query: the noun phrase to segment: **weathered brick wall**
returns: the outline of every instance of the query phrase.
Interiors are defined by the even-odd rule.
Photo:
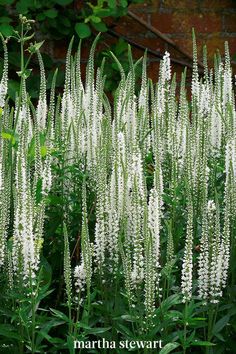
[[[191,29],[194,27],[197,38],[198,49],[200,60],[202,56],[202,48],[205,43],[207,45],[209,60],[212,64],[214,54],[218,48],[223,55],[224,51],[224,43],[228,40],[232,61],[236,60],[236,0],[152,0],[138,5],[133,5],[131,8],[133,12],[143,19],[149,24],[155,27],[169,37],[178,45],[190,54],[192,53],[192,38]],[[171,56],[182,60],[186,60],[185,56],[180,54],[166,43],[133,19],[129,17],[124,17],[115,28],[116,31],[151,49],[159,51],[163,53],[167,49],[171,54]],[[149,55],[149,75],[155,80],[159,60],[152,55]],[[184,69],[180,65],[174,65],[174,69],[178,73]],[[143,51],[135,49],[135,55],[141,56]]]
[[[202,49],[204,44],[207,44],[209,63],[212,66],[214,54],[218,48],[223,56],[224,52],[224,43],[228,40],[234,71],[236,75],[236,0],[148,0],[141,4],[131,6],[130,10],[149,24],[156,28],[167,36],[188,53],[192,55],[192,27],[194,27],[197,38],[198,50],[200,61],[202,58]],[[192,63],[185,56],[181,54],[138,22],[127,16],[117,22],[113,19],[107,19],[109,27],[121,35],[125,36],[138,43],[148,48],[163,53],[168,50],[173,58]],[[58,43],[54,41],[49,43],[46,49],[49,55],[62,59],[65,58],[68,45],[68,41]],[[159,59],[153,55],[148,54],[148,75],[156,82],[159,64]],[[84,40],[82,47],[82,74],[85,75],[85,68],[92,42]],[[101,50],[117,40],[106,33],[105,38],[106,45],[100,43],[97,50]],[[177,74],[178,80],[185,66],[173,64],[173,69]],[[141,57],[144,51],[134,48],[133,52],[136,58]],[[187,78],[191,79],[191,70],[187,70]]]

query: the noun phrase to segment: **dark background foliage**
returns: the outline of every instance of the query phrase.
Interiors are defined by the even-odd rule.
[[[75,44],[79,42],[79,39],[83,39],[83,48],[90,46],[91,41],[98,32],[107,32],[108,28],[106,22],[118,21],[119,18],[127,14],[127,10],[129,5],[143,2],[143,0],[135,0],[129,1],[125,0],[91,1],[55,0],[46,0],[40,1],[22,0],[18,1],[6,0],[0,0],[0,31],[4,36],[9,38],[14,35],[14,31],[19,29],[19,15],[22,14],[35,21],[32,25],[35,35],[32,41],[36,40],[38,42],[44,40],[45,43],[42,49],[42,53],[48,78],[48,83],[47,88],[50,88],[53,73],[56,67],[64,64],[66,48],[71,37],[75,35]],[[15,92],[18,88],[18,82],[15,76],[15,72],[19,70],[20,64],[20,55],[18,49],[18,43],[10,38],[8,46],[9,50],[10,75],[9,90],[9,95],[13,100],[15,97]],[[29,92],[32,98],[38,97],[39,74],[37,72],[28,79],[28,86]],[[128,47],[123,41],[118,41],[116,46],[108,45],[106,47],[107,56],[111,48],[120,57]],[[57,82],[57,86],[61,87],[64,80],[64,74],[62,69],[58,74]],[[114,74],[114,67],[112,67],[108,76],[118,79],[118,75]],[[31,62],[31,66],[37,68],[38,64],[36,58]],[[107,90],[113,89],[111,81],[107,81]],[[56,46],[57,50],[51,51],[52,43]],[[58,59],[57,51],[61,52]],[[1,59],[1,66],[4,60]]]
[[[82,50],[82,72],[85,72],[85,68],[91,43],[97,33],[102,32],[100,43],[97,50],[97,61],[100,65],[102,57],[106,56],[106,65],[105,70],[107,78],[105,87],[107,92],[113,92],[119,79],[119,74],[117,66],[110,58],[110,49],[114,52],[124,66],[128,68],[127,51],[127,42],[133,46],[134,58],[142,57],[145,48],[149,49],[148,60],[149,77],[156,81],[160,57],[166,50],[170,51],[173,61],[174,69],[179,77],[185,65],[191,66],[191,55],[192,49],[191,28],[194,27],[197,34],[199,52],[201,58],[201,51],[203,44],[207,45],[210,62],[212,64],[214,52],[218,49],[223,53],[225,40],[229,43],[234,68],[236,45],[236,2],[232,0],[183,0],[179,1],[167,0],[93,0],[89,1],[79,0],[21,0],[17,1],[11,0],[0,0],[0,32],[7,37],[13,35],[18,26],[18,16],[22,14],[35,21],[33,27],[35,34],[34,39],[38,42],[44,40],[44,44],[41,49],[47,73],[48,80],[47,87],[50,88],[53,73],[56,67],[64,69],[65,58],[69,40],[74,34],[75,38],[75,49],[80,37],[83,39]],[[20,61],[16,41],[11,39],[8,44],[9,50],[10,73],[9,94],[13,100],[18,87],[16,73],[19,69]],[[39,80],[37,59],[35,57],[31,63],[31,67],[35,68],[34,73],[28,80],[28,89],[32,98],[37,98]],[[64,79],[64,70],[59,70],[57,81],[58,91],[62,86]],[[164,37],[160,38],[154,30],[159,30]],[[190,78],[191,70],[188,70],[186,77]],[[133,12],[138,18],[131,17]],[[0,63],[1,70],[2,57]]]

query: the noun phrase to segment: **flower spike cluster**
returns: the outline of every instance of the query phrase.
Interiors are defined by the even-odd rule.
[[[111,54],[120,72],[120,81],[111,104],[105,92],[105,61],[96,69],[94,63],[94,57],[99,35],[92,46],[84,79],[81,73],[80,62],[81,42],[75,55],[72,55],[73,39],[70,43],[66,59],[65,83],[62,98],[55,95],[56,73],[53,78],[49,103],[46,94],[46,75],[41,55],[37,52],[40,71],[40,85],[38,101],[34,110],[27,90],[26,79],[21,77],[21,90],[11,110],[7,98],[8,64],[6,43],[3,39],[4,55],[3,73],[0,83],[0,268],[8,274],[10,288],[22,280],[25,286],[33,285],[39,271],[43,241],[47,234],[44,229],[45,219],[51,200],[49,193],[62,193],[63,204],[62,208],[64,227],[64,274],[68,304],[72,303],[74,288],[79,298],[84,290],[89,294],[94,282],[99,278],[102,284],[115,282],[122,278],[130,306],[135,306],[141,298],[148,326],[151,322],[160,299],[175,288],[169,283],[171,271],[176,271],[175,280],[182,294],[183,302],[189,302],[197,287],[198,297],[204,302],[217,303],[222,296],[229,276],[232,230],[236,213],[236,116],[233,84],[228,45],[226,44],[224,61],[216,57],[214,70],[208,67],[206,48],[203,54],[204,73],[201,78],[198,72],[197,48],[195,37],[193,43],[193,65],[190,101],[186,84],[187,70],[182,73],[180,86],[172,72],[169,52],[165,53],[161,61],[157,84],[147,80],[147,56],[134,63],[130,47],[128,51],[129,69],[127,73],[115,55]],[[75,202],[81,204],[78,220],[79,237],[76,246],[76,257],[71,256],[70,212],[74,202],[70,194],[76,190],[79,194]],[[136,75],[136,69],[142,62],[142,75],[140,89]],[[162,293],[162,284],[168,284],[167,289]]]

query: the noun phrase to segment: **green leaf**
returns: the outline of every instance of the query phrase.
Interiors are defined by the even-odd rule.
[[[92,26],[94,27],[96,31],[101,32],[105,32],[107,31],[107,27],[105,23],[103,22],[96,23],[92,22]]]
[[[12,22],[12,19],[10,17],[6,17],[2,16],[1,18],[0,16],[0,23],[8,23]]]
[[[128,5],[128,4],[127,0],[120,0],[120,3],[123,8],[127,7]]]
[[[45,20],[46,17],[44,13],[41,13],[37,15],[36,18],[37,21],[41,21]]]
[[[74,341],[72,336],[67,336],[67,344],[69,351],[70,354],[73,354],[75,352],[74,347]]]
[[[41,150],[40,148],[41,152],[41,157],[45,157],[47,154],[47,147],[45,146],[41,146]]]
[[[73,2],[73,0],[56,0],[56,3],[62,6],[65,6]]]
[[[116,55],[120,55],[127,51],[128,46],[127,41],[126,43],[123,39],[119,39],[119,40],[116,44],[115,49],[115,53]]]
[[[0,336],[3,336],[5,339],[8,338],[20,340],[21,339],[20,335],[16,332],[15,333],[15,328],[12,326],[7,324],[4,324],[0,325]]]
[[[35,34],[36,33],[32,33],[31,35],[24,37],[24,42],[31,40],[34,36]]]
[[[1,24],[0,27],[0,32],[3,36],[8,37],[12,35],[14,30],[14,29],[11,25],[4,23],[5,24]]]
[[[77,23],[75,26],[75,30],[78,35],[81,39],[89,37],[91,34],[91,30],[89,26],[87,24],[83,23]]]
[[[116,8],[116,0],[108,0],[108,6],[111,8]]]
[[[196,346],[213,346],[216,344],[206,341],[195,340],[191,342],[191,345]]]
[[[49,9],[45,11],[44,12],[45,16],[49,18],[56,18],[58,13],[58,12],[57,10],[52,8],[53,9]]]
[[[23,0],[19,0],[21,1],[18,1],[16,5],[16,9],[19,15],[20,14],[26,14],[28,12],[28,8],[30,5],[31,4],[27,2],[29,1]]]
[[[112,328],[110,327],[101,328],[103,327],[99,328],[92,328],[88,330],[86,330],[86,333],[91,334],[100,334],[106,332]]]
[[[63,24],[63,26],[67,27],[71,27],[71,23],[70,19],[64,16],[61,16],[60,14],[60,19]]]
[[[15,100],[16,96],[16,93],[19,92],[20,88],[20,83],[17,81],[13,80],[9,80],[8,85],[8,95],[12,98],[10,99]]]
[[[40,41],[42,42],[35,43],[28,47],[28,51],[31,53],[34,53],[39,50],[44,43],[44,41]]]
[[[219,333],[218,333],[214,335],[216,336],[215,337],[219,339],[220,341],[225,342],[225,340],[223,336]]]
[[[117,323],[116,327],[119,332],[123,334],[127,337],[127,336],[131,338],[133,337],[133,334],[129,328],[120,323]]]
[[[32,69],[26,69],[22,72],[23,71],[17,71],[17,73],[19,77],[24,77],[22,78],[27,79],[30,75],[32,71]]]
[[[80,321],[76,324],[76,327],[85,329],[89,331],[92,329],[89,325]]]
[[[134,316],[130,315],[123,315],[120,317],[126,321],[131,322],[136,322],[137,320],[138,319]]]
[[[162,302],[162,311],[164,311],[164,312],[168,310],[168,309],[174,305],[176,305],[182,303],[182,299],[181,299],[180,295],[176,294],[174,294],[170,296]],[[160,309],[159,308],[155,311],[160,312]]]
[[[106,17],[114,15],[113,14],[114,10],[110,9],[112,8],[109,8],[105,9],[101,9],[101,10],[99,9],[95,11],[94,10],[94,15],[95,13],[97,17],[98,16],[102,18],[102,17]]]
[[[1,135],[3,139],[10,140],[12,144],[13,145],[14,145],[16,141],[14,135],[10,134],[12,133],[2,132]]]
[[[57,317],[67,322],[70,322],[69,318],[63,313],[55,309],[50,308],[51,312]]]
[[[180,344],[176,342],[172,342],[174,343],[168,343],[161,349],[159,354],[167,354],[174,350],[175,349],[180,346]]]
[[[231,316],[227,314],[218,321],[216,323],[213,329],[213,333],[214,335],[218,333],[228,324],[230,317]]]
[[[15,0],[0,0],[0,5],[11,5],[14,1]]]
[[[92,15],[91,17],[90,15],[90,19],[92,22],[97,24],[101,22],[101,18],[97,16]]]

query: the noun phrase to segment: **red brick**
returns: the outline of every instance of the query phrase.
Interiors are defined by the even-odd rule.
[[[159,69],[160,62],[156,61],[152,61],[150,62],[149,60],[147,68],[148,77],[155,83],[158,81]]]
[[[174,41],[179,47],[187,53],[192,56],[193,48],[192,37],[189,35],[185,37],[187,38],[175,38]],[[184,54],[182,54],[171,46],[168,46],[168,50],[170,53],[171,57],[191,63],[191,60],[187,58]],[[202,53],[203,43],[201,39],[197,38],[197,42],[198,56],[201,61],[202,58]]]
[[[162,40],[157,37],[154,37],[150,38],[140,38],[138,39],[138,43],[139,43],[146,47],[147,48],[163,53],[166,49],[166,43]]]
[[[80,67],[82,80],[85,81],[86,79],[86,68],[87,64],[85,63],[81,63]]]
[[[163,0],[162,7],[162,8],[167,9],[171,8],[178,9],[186,9],[191,8],[191,9],[199,7],[198,6],[198,0]]]
[[[115,30],[119,33],[124,35],[127,36],[131,35],[132,36],[138,34],[145,34],[147,31],[145,27],[133,19],[127,16],[121,19],[115,28]],[[139,16],[143,19],[148,22],[148,18],[146,14],[139,14]]]
[[[192,40],[190,36],[187,38],[176,38],[174,41],[180,48],[189,54],[192,55]],[[180,52],[176,50],[172,47],[170,46],[169,45],[168,50],[170,53],[171,57],[189,62],[191,61],[183,54],[179,53]],[[200,51],[199,39],[197,42],[199,50]]]
[[[210,13],[205,13],[205,14],[194,12],[195,13],[187,12],[182,12],[176,11],[172,14],[159,13],[151,15],[151,21],[152,25],[164,33],[185,33],[191,31],[191,28],[194,27],[196,32],[205,33],[218,31],[222,31],[222,19],[220,14]]]
[[[213,10],[220,9],[224,9],[235,8],[235,1],[233,0],[200,0],[200,7],[209,9]]]
[[[68,48],[68,42],[67,44],[64,40],[63,44],[60,40],[60,45],[58,41],[55,41],[54,44],[53,53],[54,51],[54,58],[59,59],[63,59],[63,61],[66,57],[67,52]]]
[[[136,13],[151,13],[157,11],[160,7],[161,1],[159,0],[153,0],[151,1],[145,1],[144,3],[136,4],[131,4],[129,7],[129,9]]]
[[[134,47],[133,46],[132,51],[134,58],[138,59],[139,58],[144,55],[145,48],[153,50],[161,53],[162,54],[164,53],[166,49],[166,45],[164,41],[160,39],[154,37],[150,38],[132,38],[133,41],[143,46],[144,47],[143,49]],[[151,58],[158,58],[153,54],[149,53],[148,56]]]
[[[176,29],[174,29],[173,22],[173,16],[172,14],[162,13],[155,13],[151,15],[151,22],[152,26],[156,28],[160,31],[164,33],[172,33],[176,31]]]
[[[236,32],[236,13],[232,14],[228,14],[224,15],[224,30],[227,32]]]

